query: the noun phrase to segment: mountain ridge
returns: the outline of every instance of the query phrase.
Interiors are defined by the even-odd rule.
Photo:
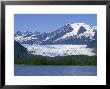
[[[22,44],[33,44],[44,45],[63,44],[88,44],[92,41],[96,40],[97,34],[97,28],[96,26],[92,26],[88,24],[84,23],[74,23],[72,24],[66,24],[58,29],[52,32],[44,33],[36,32],[38,31],[32,32],[28,31],[22,32],[18,31],[14,34],[15,38],[15,40]]]

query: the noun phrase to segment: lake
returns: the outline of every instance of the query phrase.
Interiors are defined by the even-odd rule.
[[[17,76],[96,76],[97,74],[97,67],[95,66],[31,66],[19,65],[15,65],[14,68],[14,75]]]

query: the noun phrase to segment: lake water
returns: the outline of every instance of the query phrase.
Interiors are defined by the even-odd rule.
[[[29,66],[19,65],[15,65],[14,68],[14,75],[17,76],[96,76],[97,74],[97,67],[95,66]]]

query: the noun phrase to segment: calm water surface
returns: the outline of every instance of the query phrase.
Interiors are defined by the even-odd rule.
[[[14,68],[14,75],[17,76],[96,76],[97,74],[97,67],[95,66],[29,66],[19,65],[15,65]]]

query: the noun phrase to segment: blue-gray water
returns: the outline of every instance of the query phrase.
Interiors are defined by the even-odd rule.
[[[14,68],[14,75],[17,76],[96,76],[97,74],[97,67],[95,66],[29,66],[19,65],[15,65]]]

